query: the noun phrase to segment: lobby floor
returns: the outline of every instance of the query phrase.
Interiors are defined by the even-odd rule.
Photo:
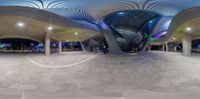
[[[79,52],[74,52],[70,53],[65,53],[61,55],[53,54],[49,57],[39,54],[0,54],[0,99],[200,99],[200,55],[194,55],[191,57],[184,57],[181,53],[165,52],[147,52],[141,55],[119,56],[98,54]]]

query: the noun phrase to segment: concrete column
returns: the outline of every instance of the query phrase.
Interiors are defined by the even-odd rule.
[[[112,33],[113,32],[104,31],[103,34],[108,44],[110,53],[113,54],[124,54],[126,53],[122,51],[118,43],[117,42],[117,41]]]
[[[191,56],[192,46],[192,37],[189,35],[183,35],[182,41],[183,51],[183,55],[186,56]]]
[[[163,43],[162,47],[162,51],[165,51],[165,45]]]
[[[106,24],[105,23],[102,19],[100,22],[101,26],[102,27],[100,27],[102,31],[101,31],[105,38],[105,40],[106,40],[109,47],[109,53],[114,54],[124,54],[126,53],[122,51],[115,37],[112,32],[112,31],[108,25]]]
[[[167,42],[165,45],[166,51],[167,53],[169,51],[169,47]]]
[[[80,43],[82,50],[82,51],[86,51],[85,47],[81,41]]]
[[[46,56],[50,56],[50,33],[48,31],[45,35],[45,54]]]
[[[62,52],[62,41],[58,41],[58,53],[61,54]]]
[[[150,44],[148,44],[148,51],[152,51],[151,50],[152,45]]]
[[[174,49],[174,51],[177,52],[177,46],[175,44]]]

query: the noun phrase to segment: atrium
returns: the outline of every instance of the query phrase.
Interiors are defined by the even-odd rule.
[[[200,6],[200,0],[0,0],[0,93],[0,99],[170,99],[200,99]]]

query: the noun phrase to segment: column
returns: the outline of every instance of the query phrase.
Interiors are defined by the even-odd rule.
[[[110,53],[113,54],[124,54],[126,53],[122,51],[118,43],[117,42],[117,41],[112,33],[113,32],[104,31],[103,34],[108,44]]]
[[[62,41],[58,41],[58,53],[61,54],[62,54]]]
[[[177,51],[177,45],[175,43],[174,50],[176,53]]]
[[[165,45],[166,51],[167,53],[169,51],[169,47],[167,42]]]
[[[183,55],[186,56],[191,56],[192,46],[192,37],[189,35],[183,35],[182,41],[183,51]]]
[[[45,54],[46,56],[50,56],[50,33],[48,31],[45,35]]]
[[[152,45],[150,44],[148,44],[148,51],[151,51]]]
[[[85,47],[81,41],[80,43],[82,50],[82,51],[86,51]]]
[[[165,46],[166,45],[162,44],[162,51],[165,51]]]
[[[109,53],[114,54],[124,54],[126,53],[122,51],[115,37],[112,32],[113,32],[107,24],[106,25],[102,19],[100,22],[101,26],[102,27],[100,27],[102,31],[101,31],[104,36],[107,43],[109,47]]]

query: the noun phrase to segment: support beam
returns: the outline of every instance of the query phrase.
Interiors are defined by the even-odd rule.
[[[51,33],[47,32],[45,34],[45,54],[46,56],[50,56],[50,34]]]
[[[192,46],[192,36],[188,35],[183,35],[182,41],[183,47],[183,55],[186,56],[191,56]]]
[[[112,31],[109,26],[105,24],[103,20],[100,21],[101,26],[102,27],[100,27],[102,31],[101,31],[104,36],[107,43],[109,47],[109,53],[114,54],[126,54],[126,53],[122,51],[115,37],[112,32]]]
[[[61,54],[62,54],[62,41],[58,41],[58,53]]]
[[[103,34],[108,44],[109,48],[109,53],[114,54],[124,54],[126,53],[122,51],[114,36],[111,32],[105,31],[104,30]]]

